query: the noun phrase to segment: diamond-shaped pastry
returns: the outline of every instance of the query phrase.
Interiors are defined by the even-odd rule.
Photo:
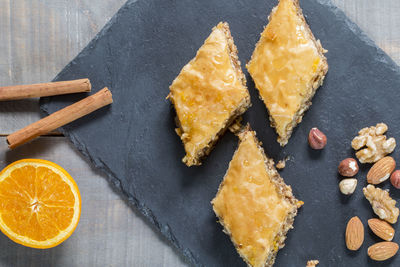
[[[186,155],[183,159],[184,163],[189,166],[201,164],[201,158],[208,155],[218,138],[235,119],[246,111],[250,104],[250,97],[246,85],[246,80],[241,69],[237,54],[237,49],[230,34],[229,25],[221,22],[213,28],[211,33],[197,52],[196,56],[183,68],[170,87],[169,98],[174,105],[177,115],[177,133],[180,137],[185,147]]]
[[[266,156],[257,139],[254,132],[247,129],[239,134],[240,140],[239,146],[234,155],[216,196],[212,201],[213,208],[226,233],[230,236],[239,254],[249,266],[271,266],[274,262],[278,250],[283,247],[287,232],[292,226],[298,207],[302,203],[293,196],[291,187],[286,184],[275,169],[273,161]]]
[[[278,135],[278,141],[282,146],[286,145],[295,126],[300,123],[305,112],[311,104],[311,100],[317,89],[321,85],[328,70],[327,61],[323,53],[327,52],[315,38],[304,18],[298,0],[280,0],[278,5],[272,11],[269,17],[269,22],[262,33],[247,68],[253,79],[261,97],[269,111],[271,126],[275,128]]]

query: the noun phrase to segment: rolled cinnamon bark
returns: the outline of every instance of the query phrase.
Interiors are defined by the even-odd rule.
[[[95,94],[85,98],[80,101],[55,112],[52,114],[11,134],[6,138],[10,149],[12,149],[29,141],[41,135],[43,135],[60,127],[86,115],[100,108],[110,104],[113,102],[111,92],[106,87]]]
[[[16,100],[28,98],[41,97],[74,93],[85,92],[91,92],[91,84],[89,79],[81,79],[77,80],[65,81],[45,83],[26,85],[20,85],[12,86],[0,87],[0,101]]]

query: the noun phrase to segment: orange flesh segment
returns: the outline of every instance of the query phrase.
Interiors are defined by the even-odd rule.
[[[55,237],[70,225],[74,215],[75,198],[69,185],[57,174],[48,168],[40,166],[36,167],[28,165],[23,166],[23,167],[13,170],[10,175],[0,182],[0,210],[1,218],[6,225],[16,234],[38,241],[44,241]]]

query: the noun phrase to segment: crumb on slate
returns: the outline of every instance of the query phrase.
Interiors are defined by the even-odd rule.
[[[306,267],[314,267],[319,264],[319,261],[317,260],[309,260],[307,263]]]
[[[280,170],[285,168],[286,164],[286,160],[287,161],[291,158],[287,157],[283,159],[278,161],[277,165],[276,163],[276,168]]]

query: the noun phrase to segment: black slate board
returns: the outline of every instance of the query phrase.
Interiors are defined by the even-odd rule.
[[[113,93],[114,104],[62,128],[63,132],[94,165],[106,172],[111,181],[186,257],[192,265],[219,266],[244,266],[228,237],[222,232],[210,205],[237,145],[237,138],[229,133],[225,134],[201,167],[188,168],[180,161],[184,154],[183,146],[174,131],[174,110],[165,98],[169,91],[168,87],[180,70],[194,55],[214,26],[220,21],[228,21],[243,65],[248,61],[269,13],[278,1],[256,0],[249,1],[237,0],[140,0],[127,2],[98,35],[54,80],[62,80],[89,77],[96,91],[107,85]],[[350,217],[358,215],[364,223],[374,214],[360,191],[365,184],[366,165],[360,169],[358,189],[352,197],[343,197],[338,190],[337,164],[340,160],[353,155],[349,142],[360,128],[383,121],[389,124],[389,135],[400,139],[398,115],[400,111],[400,68],[335,7],[325,0],[302,0],[301,5],[314,34],[328,51],[329,71],[324,84],[316,94],[311,108],[285,148],[281,149],[276,141],[276,135],[270,127],[265,107],[259,99],[252,80],[247,76],[253,105],[244,117],[256,131],[268,154],[278,160],[290,154],[291,159],[282,173],[285,181],[293,187],[294,194],[306,203],[297,216],[294,229],[289,232],[285,248],[278,253],[276,266],[304,266],[308,259],[319,259],[322,266],[378,266],[366,256],[366,248],[378,239],[366,230],[365,243],[359,252],[349,252],[344,247],[344,226]],[[316,152],[309,149],[306,137],[310,128],[317,126],[328,135],[328,144],[324,151]],[[47,113],[51,113],[86,96],[82,94],[43,99],[41,107]],[[381,264],[399,266],[400,256]],[[391,186],[392,195],[398,200],[400,196]],[[400,242],[400,238],[397,234],[394,241]],[[391,187],[386,181],[384,188]],[[400,159],[394,152],[395,159]]]

